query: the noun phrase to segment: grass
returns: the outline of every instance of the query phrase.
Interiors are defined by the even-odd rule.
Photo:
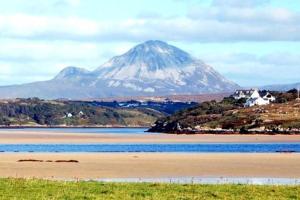
[[[78,182],[66,182],[39,180],[11,179],[0,179],[0,199],[12,199],[21,200],[28,199],[32,200],[55,199],[73,200],[82,199],[91,199],[108,200],[112,199],[123,200],[135,199],[158,200],[171,200],[222,199],[238,199],[265,200],[296,199],[300,199],[300,186],[264,186],[242,185],[194,185],[188,184],[184,185],[170,184],[155,184],[121,183]]]

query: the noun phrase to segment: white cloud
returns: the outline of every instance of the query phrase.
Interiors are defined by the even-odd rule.
[[[52,79],[59,71],[68,66],[73,66],[82,67],[91,70],[93,70],[105,62],[110,58],[126,51],[126,46],[133,46],[126,43],[120,43],[120,45],[108,44],[100,44],[64,41],[56,41],[50,42],[23,40],[11,40],[0,39],[0,85],[4,85],[16,83],[22,83]]]
[[[213,0],[212,2],[212,6],[230,7],[254,7],[264,5],[269,3],[271,1],[269,0]]]
[[[59,2],[63,4],[68,5],[72,7],[76,7],[80,5],[81,1],[82,0],[60,0],[57,2]]]
[[[38,15],[61,16],[66,16],[77,12],[81,5],[81,0],[52,0],[40,1],[36,0],[26,1],[26,3],[22,3],[22,0],[17,0],[18,7],[22,10],[20,11],[30,14]]]
[[[87,42],[92,42],[103,41],[108,42],[123,41],[139,42],[154,38],[168,41],[209,42],[248,41],[300,41],[300,27],[297,25],[300,20],[300,13],[281,8],[270,8],[266,9],[217,7],[206,8],[200,7],[191,9],[187,17],[167,18],[160,17],[152,18],[134,19],[114,20],[98,21],[74,17],[61,17],[33,16],[21,14],[13,15],[0,15],[0,34],[2,38],[15,38],[33,40],[69,40]]]
[[[0,42],[1,43],[0,50],[0,55],[1,61],[21,62],[30,62],[34,61],[41,62],[49,60],[64,61],[76,61],[84,59],[88,59],[94,60],[99,58],[99,55],[105,50],[101,50],[96,44],[88,43],[64,42],[56,42],[54,41],[50,43],[36,42],[27,41],[21,40],[5,40],[1,39]]]
[[[240,53],[230,53],[202,55],[201,57],[208,63],[214,67],[223,74],[229,78],[239,83],[244,86],[255,86],[272,84],[285,83],[299,82],[300,54],[295,53],[293,54],[286,52],[279,52],[275,53],[267,54],[259,56],[254,54]]]
[[[95,36],[102,28],[102,24],[98,24],[92,21],[73,17],[66,17],[68,18],[60,17],[47,17],[24,15],[19,14],[13,15],[0,16],[0,28],[2,37],[13,38],[33,39],[44,40],[50,39],[67,40],[70,36],[70,40],[75,39],[75,36],[79,38],[82,37],[88,37]]]
[[[246,53],[228,53],[211,55],[201,55],[206,58],[205,59],[206,61],[211,62],[219,62],[223,63],[237,65],[235,64],[248,63],[256,63],[274,66],[277,67],[300,67],[300,55],[299,53],[279,52],[275,52],[277,53],[272,53],[266,54],[259,56],[254,54]]]
[[[209,20],[222,22],[237,23],[237,25],[241,24],[254,25],[252,24],[259,25],[267,25],[267,23],[273,23],[269,25],[276,25],[280,24],[283,25],[286,23],[293,23],[297,22],[300,18],[300,13],[291,11],[287,9],[283,8],[275,8],[269,7],[256,9],[252,8],[243,8],[227,7],[223,8],[217,7],[207,8],[199,7],[195,7],[190,10],[188,15],[190,18],[195,19]]]

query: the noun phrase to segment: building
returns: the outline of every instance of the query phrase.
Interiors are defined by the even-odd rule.
[[[242,99],[256,98],[260,97],[259,91],[256,89],[252,89],[248,90],[237,90],[232,96],[233,98],[237,100]]]
[[[233,98],[237,100],[242,99],[247,99],[245,104],[243,105],[246,107],[259,106],[263,105],[267,105],[276,100],[276,99],[273,95],[266,91],[262,92],[261,92],[257,89],[252,89],[248,90],[237,90],[232,96]]]
[[[249,98],[244,105],[245,107],[249,107],[258,106],[266,105],[270,104],[270,101],[265,99],[261,97],[257,97],[259,98]]]
[[[264,94],[262,98],[265,100],[272,102],[273,102],[277,99],[275,97],[268,92],[265,93],[267,94]]]

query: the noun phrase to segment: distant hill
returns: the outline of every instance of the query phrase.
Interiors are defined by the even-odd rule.
[[[145,107],[139,107],[125,108],[119,107],[115,108],[98,105],[94,105],[90,103],[84,102],[58,101],[47,101],[34,98],[35,99],[20,99],[5,101],[4,100],[0,101],[0,126],[90,126],[94,127],[101,126],[129,126],[133,127],[138,126],[150,126],[156,120],[164,116],[164,114],[156,110]]]
[[[163,101],[160,102],[156,101],[141,101],[132,100],[128,101],[123,101],[119,102],[115,101],[110,102],[106,101],[99,101],[83,102],[88,105],[99,106],[114,108],[125,108],[146,109],[150,109],[158,111],[166,115],[170,115],[176,113],[177,111],[193,107],[194,107],[199,104],[195,102],[183,102]]]
[[[230,92],[240,87],[238,85],[228,80],[216,71],[210,66],[198,59],[193,58],[190,54],[178,48],[161,41],[148,41],[134,47],[124,54],[113,58],[93,71],[89,71],[81,68],[73,67],[64,68],[56,77],[51,80],[20,85],[6,86],[0,87],[0,98],[20,98],[37,97],[45,99],[56,99],[60,98],[77,99],[115,97],[150,96],[161,96],[182,94],[187,95]]]
[[[135,100],[136,101],[146,101],[163,102],[167,101],[180,102],[184,103],[187,102],[195,102],[200,103],[205,101],[209,101],[213,100],[220,101],[225,97],[229,97],[232,93],[210,93],[212,94],[207,94],[189,95],[185,94],[179,95],[156,96],[136,96],[118,97],[98,98],[84,99],[82,100],[91,101],[103,101],[107,102],[118,101],[118,102]]]
[[[262,89],[272,91],[288,91],[288,90],[300,88],[300,81],[299,83],[287,84],[281,84],[273,85],[263,86],[259,88]]]

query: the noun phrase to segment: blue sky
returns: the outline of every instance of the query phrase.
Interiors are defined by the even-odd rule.
[[[29,0],[1,1],[0,17],[0,85],[17,84],[50,79],[66,66],[77,66],[92,70],[96,68],[113,56],[121,54],[137,44],[152,39],[162,40],[179,47],[212,66],[228,78],[243,86],[254,86],[272,84],[300,82],[300,1],[296,0],[153,0],[112,0],[108,1],[90,0]]]

